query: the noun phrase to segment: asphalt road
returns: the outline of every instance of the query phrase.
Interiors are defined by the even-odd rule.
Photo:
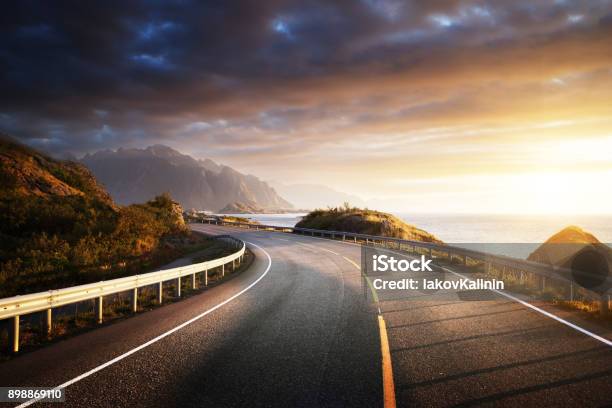
[[[384,298],[377,305],[364,298],[358,263],[360,258],[360,247],[340,242],[287,234],[202,225],[193,227],[213,233],[229,233],[251,243],[257,259],[248,270],[230,280],[203,293],[51,345],[0,364],[0,386],[57,386],[140,346],[249,288],[236,298],[177,331],[70,385],[66,390],[67,402],[61,406],[94,407],[150,406],[155,407],[188,406],[353,406],[374,407],[383,405],[381,348],[377,318],[379,305],[387,325],[397,406],[612,406],[612,348],[588,336],[506,298],[493,294],[485,301]]]

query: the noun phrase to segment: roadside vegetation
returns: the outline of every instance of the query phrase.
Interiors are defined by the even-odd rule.
[[[180,206],[167,194],[162,194],[145,203],[119,207],[84,166],[78,163],[56,160],[0,135],[0,298],[55,289],[153,271],[166,266],[176,260],[187,263],[200,262],[228,255],[236,250],[223,242],[192,231],[186,226]],[[85,301],[53,309],[53,329],[48,333],[43,322],[43,313],[22,316],[21,343],[27,349],[95,327],[94,301]],[[104,298],[104,323],[132,315],[129,293],[120,293]],[[198,273],[194,289],[190,278],[182,280],[181,289],[183,296],[195,293],[222,280],[219,268],[208,271],[208,282]],[[142,287],[138,294],[139,312],[158,306],[155,287]],[[163,284],[164,304],[178,300],[175,280]],[[2,350],[8,350],[9,320],[0,321],[0,343]],[[247,252],[246,259],[235,271],[230,267],[225,270],[225,278],[246,268],[252,259],[252,254]],[[0,359],[9,355],[0,353]]]
[[[86,332],[100,326],[96,321],[95,308],[95,302],[91,300],[54,309],[53,327],[50,333],[46,331],[44,312],[23,316],[21,326],[21,348],[23,352],[31,351],[53,342]],[[188,276],[181,280],[181,298],[177,297],[177,280],[163,282],[163,305],[170,304],[200,293],[219,284],[224,280],[230,279],[248,268],[254,260],[254,254],[247,249],[242,263],[234,269],[226,267],[223,278],[220,267],[209,270],[207,283],[202,273],[196,274],[196,287],[192,288],[192,281]],[[104,319],[103,325],[111,324],[134,315],[131,304],[131,294],[124,292],[105,297],[103,313]],[[214,241],[215,243],[203,250],[193,254],[193,262],[201,262],[231,254],[235,249],[228,247],[219,241]],[[157,301],[156,287],[141,287],[138,293],[138,313],[146,312],[162,306]],[[11,359],[15,355],[8,349],[10,331],[9,320],[0,321],[0,361]]]
[[[145,203],[121,207],[116,205],[87,169],[78,163],[56,160],[0,135],[0,297],[36,292],[146,272],[191,252],[205,248],[212,243],[203,235],[190,232],[183,221],[181,207],[166,193]]]
[[[443,243],[432,234],[413,226],[390,214],[373,210],[351,207],[349,203],[345,203],[343,207],[331,207],[327,209],[317,209],[304,216],[301,221],[296,224],[296,227],[315,229],[340,231],[389,237],[426,242],[430,242]]]

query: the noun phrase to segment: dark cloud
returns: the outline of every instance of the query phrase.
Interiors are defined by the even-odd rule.
[[[611,30],[609,2],[519,1],[479,2],[444,0],[406,2],[391,0],[332,1],[155,1],[45,2],[17,1],[4,3],[0,23],[0,62],[3,72],[0,88],[0,128],[47,150],[83,152],[104,147],[135,146],[161,142],[174,143],[195,151],[197,143],[204,142],[224,155],[251,155],[273,150],[289,153],[298,145],[307,152],[306,137],[318,143],[322,132],[361,125],[375,127],[377,123],[393,120],[399,125],[426,117],[434,122],[458,115],[468,115],[483,104],[491,82],[520,82],[519,87],[562,74],[597,72],[610,68],[609,41]]]

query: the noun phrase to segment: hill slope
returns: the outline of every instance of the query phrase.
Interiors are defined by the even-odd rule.
[[[20,144],[6,136],[0,134],[0,191],[4,194],[16,194],[26,196],[46,197],[57,196],[87,196],[104,204],[113,205],[110,197],[97,182],[85,166],[74,162],[61,162],[50,158],[34,150]]]
[[[390,214],[367,209],[349,208],[334,208],[327,210],[315,210],[306,215],[301,221],[296,224],[296,227],[341,231],[406,239],[427,242],[433,242],[440,243],[442,242],[433,235],[412,225],[408,224],[396,217]]]
[[[258,207],[253,203],[234,202],[232,203],[228,203],[225,207],[218,211],[219,214],[251,214],[262,213],[264,210]]]
[[[593,249],[603,253],[612,253],[612,249],[603,244],[593,235],[576,226],[568,226],[550,237],[546,242],[541,245],[533,252],[529,255],[528,260],[543,263],[559,266],[570,267],[572,260],[576,254],[586,249]]]
[[[217,211],[229,203],[236,202],[254,203],[258,207],[268,210],[293,208],[291,204],[278,195],[268,184],[251,175],[245,175],[227,166],[218,165],[211,160],[197,160],[166,146],[157,145],[142,149],[119,149],[115,151],[107,150],[83,157],[82,162],[88,166],[99,181],[104,184],[114,199],[121,204],[129,204],[146,200],[167,191],[185,208],[190,208]]]
[[[151,262],[151,257],[159,253],[162,239],[167,236],[186,233],[180,207],[167,196],[158,197],[148,203],[122,207],[116,205],[87,169],[78,163],[55,160],[1,135],[0,140],[0,255],[0,297],[107,278],[110,274],[125,273]]]

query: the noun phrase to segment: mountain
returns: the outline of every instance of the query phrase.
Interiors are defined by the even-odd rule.
[[[433,235],[412,225],[406,223],[393,215],[386,213],[372,210],[353,208],[346,206],[321,210],[316,210],[311,212],[302,218],[295,227],[314,229],[349,232],[355,233],[399,238],[426,242],[443,243]]]
[[[341,206],[346,202],[358,207],[365,207],[366,204],[360,197],[335,190],[325,185],[311,184],[297,184],[287,185],[273,180],[270,184],[280,195],[286,198],[298,208],[303,209],[310,209],[334,207]]]
[[[217,212],[220,214],[252,214],[261,213],[265,211],[258,207],[253,203],[232,202],[228,204],[222,209]]]
[[[163,192],[168,192],[185,208],[191,208],[216,211],[233,202],[251,203],[255,206],[269,211],[293,208],[292,204],[281,197],[266,183],[254,176],[243,174],[227,166],[220,165],[209,159],[197,160],[164,145],[156,145],[141,149],[131,149],[105,150],[84,156],[81,161],[89,168],[100,182],[104,184],[113,198],[120,204],[128,204],[146,200]]]

